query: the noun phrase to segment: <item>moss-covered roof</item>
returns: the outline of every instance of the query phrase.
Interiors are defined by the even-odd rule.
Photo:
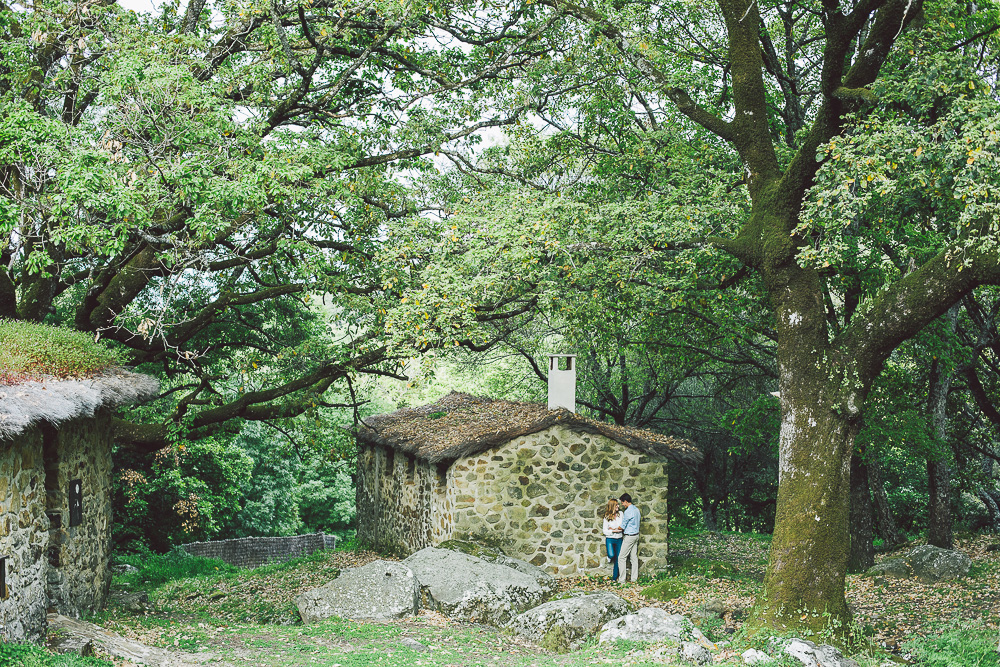
[[[31,426],[40,422],[56,424],[69,419],[93,416],[98,409],[117,407],[153,397],[159,390],[159,384],[155,378],[114,367],[92,377],[80,379],[65,379],[51,378],[19,382],[15,384],[0,384],[0,440],[10,439]]]
[[[562,409],[550,410],[542,404],[494,400],[456,392],[452,392],[434,403],[367,418],[358,433],[358,439],[364,443],[388,446],[433,463],[449,462],[494,448],[518,437],[538,432],[560,424],[574,431],[603,435],[627,447],[647,454],[669,457],[687,465],[694,465],[702,459],[702,453],[688,441],[659,434],[648,430],[618,426],[597,421]]]

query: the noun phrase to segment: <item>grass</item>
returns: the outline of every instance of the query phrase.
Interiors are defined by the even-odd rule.
[[[293,600],[299,592],[325,583],[344,567],[361,565],[384,556],[369,552],[336,550],[254,570],[235,570],[206,560],[177,555],[151,556],[129,561],[141,570],[116,578],[115,589],[147,590],[154,610],[141,616],[113,605],[95,619],[109,629],[154,646],[210,655],[217,667],[251,664],[280,667],[319,665],[347,667],[375,664],[391,667],[430,667],[503,665],[507,667],[579,667],[604,664],[681,665],[669,643],[597,645],[592,638],[582,649],[566,653],[558,636],[549,637],[548,652],[507,631],[453,621],[427,610],[416,617],[381,624],[334,619],[311,626],[298,625]],[[1000,607],[1000,554],[984,551],[988,538],[959,544],[977,564],[974,577],[933,586],[905,580],[876,585],[873,579],[851,575],[847,599],[857,610],[858,633],[872,639],[852,656],[863,667],[879,667],[887,660],[883,646],[896,639],[895,656],[910,656],[931,667],[1000,667],[997,662],[997,612]],[[766,649],[762,639],[743,636],[742,623],[762,585],[758,576],[766,564],[768,540],[737,534],[691,533],[671,540],[676,558],[667,574],[648,576],[641,585],[611,585],[608,577],[594,576],[559,580],[562,593],[609,590],[636,607],[655,606],[689,617],[712,641],[723,642],[716,664],[731,667],[742,664],[740,654],[749,647]],[[959,617],[948,623],[931,623],[933,618],[949,618],[957,613]],[[821,635],[808,638],[819,643],[827,640]],[[661,595],[643,597],[659,587]],[[721,607],[723,614],[705,611]]]
[[[0,320],[0,383],[11,384],[44,377],[71,378],[88,377],[121,363],[117,354],[100,343],[95,343],[90,335],[56,327],[22,321]]]
[[[112,663],[101,659],[70,654],[62,655],[51,653],[40,647],[32,644],[10,643],[0,642],[0,665],[14,667],[114,667]]]

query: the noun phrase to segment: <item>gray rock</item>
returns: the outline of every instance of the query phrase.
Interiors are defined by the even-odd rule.
[[[697,643],[685,641],[681,643],[679,654],[681,658],[696,665],[702,666],[714,663],[712,654],[703,646]]]
[[[600,632],[599,643],[621,639],[633,641],[656,642],[668,640],[678,644],[685,641],[692,641],[710,650],[716,650],[716,646],[711,642],[684,616],[677,614],[669,614],[660,608],[641,608],[636,612],[611,621],[604,625]]]
[[[910,551],[906,558],[915,576],[924,583],[931,583],[965,577],[971,568],[972,562],[968,556],[958,551],[942,549],[931,545],[921,545]]]
[[[408,637],[405,637],[400,640],[400,644],[411,650],[418,652],[423,652],[430,651],[430,648],[416,640]]]
[[[628,613],[630,605],[617,596],[606,591],[587,595],[579,595],[564,599],[551,601],[531,609],[519,615],[512,620],[509,627],[532,642],[539,643],[556,627],[561,627],[569,649],[577,649],[603,625],[612,619],[620,617]]]
[[[844,657],[840,651],[831,645],[817,645],[810,641],[794,638],[785,644],[782,650],[786,654],[798,660],[806,667],[860,667],[858,663],[851,659]]]
[[[452,617],[501,627],[509,623],[513,617],[544,602],[558,589],[555,579],[540,569],[528,563],[499,554],[493,562],[457,551],[428,547],[413,554],[401,562],[413,571],[420,585],[421,601],[426,608],[434,609]]]
[[[968,574],[972,563],[971,558],[960,552],[942,549],[929,545],[921,545],[913,549],[904,556],[899,558],[888,559],[868,570],[866,574],[870,576],[884,576],[897,579],[915,577],[924,583],[932,583],[964,577]]]
[[[878,577],[885,577],[902,579],[911,577],[912,572],[911,568],[904,558],[900,557],[885,560],[869,569],[866,573],[867,576]]]
[[[743,652],[741,656],[744,664],[749,665],[765,664],[773,661],[773,658],[765,652],[752,648]]]
[[[362,567],[341,570],[340,576],[321,587],[307,591],[296,598],[295,603],[303,622],[307,624],[335,616],[343,618],[383,620],[415,615],[419,607],[419,584],[413,572],[403,564],[386,561],[375,561]]]

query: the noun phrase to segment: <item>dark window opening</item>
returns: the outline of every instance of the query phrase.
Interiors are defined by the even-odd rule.
[[[51,567],[60,567],[60,560],[61,548],[58,546],[53,546],[48,549],[48,561]]]
[[[82,480],[76,479],[69,482],[69,512],[70,516],[69,527],[79,526],[82,522],[83,509],[82,498]]]
[[[6,578],[7,564],[7,556],[0,556],[0,600],[6,600],[9,596],[9,592],[7,588]]]
[[[443,462],[436,465],[436,478],[437,490],[440,492],[445,492],[447,481],[447,473],[449,465]]]

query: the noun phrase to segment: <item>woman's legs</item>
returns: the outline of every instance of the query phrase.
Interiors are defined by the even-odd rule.
[[[613,573],[612,577],[613,581],[617,581],[619,577],[619,567],[618,558],[621,548],[623,540],[622,538],[607,538],[609,554],[613,561]]]

